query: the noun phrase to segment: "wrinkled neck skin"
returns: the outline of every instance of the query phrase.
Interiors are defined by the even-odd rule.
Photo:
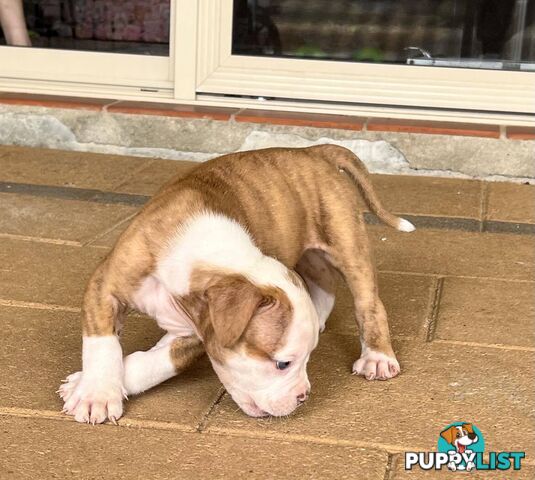
[[[273,360],[291,361],[291,366],[285,371],[276,370],[274,361],[252,356],[242,342],[224,350],[224,355],[212,355],[210,342],[206,343],[207,353],[219,378],[227,390],[245,413],[252,416],[287,415],[296,408],[296,396],[310,389],[306,368],[310,354],[317,344],[319,331],[319,318],[303,282],[296,282],[284,265],[273,258],[265,255],[259,250],[243,227],[236,222],[221,215],[206,213],[193,218],[181,227],[169,245],[158,270],[158,276],[174,297],[186,296],[191,290],[190,280],[195,269],[205,265],[233,273],[239,273],[257,285],[278,287],[285,292],[293,307],[293,317],[280,349],[274,353]]]

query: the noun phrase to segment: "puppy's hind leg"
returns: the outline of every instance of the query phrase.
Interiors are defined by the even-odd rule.
[[[361,344],[361,357],[353,364],[353,373],[364,376],[369,380],[384,380],[394,377],[400,373],[400,367],[392,348],[386,311],[378,295],[377,278],[371,255],[371,250],[362,217],[355,215],[356,207],[339,210],[336,216],[337,220],[328,225],[332,238],[332,243],[327,252],[333,260],[335,266],[343,275],[353,295],[357,323],[359,328]]]

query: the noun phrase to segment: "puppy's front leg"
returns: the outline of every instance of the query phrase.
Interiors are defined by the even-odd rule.
[[[126,393],[123,384],[123,356],[117,333],[124,308],[114,294],[106,274],[106,263],[102,263],[95,272],[89,283],[84,299],[83,314],[83,350],[82,359],[83,369],[81,373],[69,376],[66,383],[60,387],[59,392],[65,402],[63,412],[73,416],[77,422],[91,423],[101,423],[108,419],[114,423],[122,416],[123,410],[122,401]]]
[[[128,395],[135,395],[151,388],[180,373],[198,358],[204,354],[204,348],[200,339],[196,336],[184,337],[177,337],[168,333],[153,347],[147,351],[138,351],[127,356],[124,361],[124,384]]]

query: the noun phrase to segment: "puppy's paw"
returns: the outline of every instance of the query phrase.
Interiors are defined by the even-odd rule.
[[[60,387],[58,392],[64,403],[63,413],[74,416],[76,421],[83,423],[89,423],[93,424],[102,423],[107,419],[116,424],[118,419],[122,416],[123,410],[122,401],[126,396],[126,392],[121,382],[112,379],[95,381],[85,378],[82,372],[77,372],[68,376]]]
[[[371,350],[366,350],[361,356],[353,365],[353,374],[364,376],[367,380],[386,380],[397,376],[400,372],[400,367],[398,362],[395,357],[389,356],[383,353]]]

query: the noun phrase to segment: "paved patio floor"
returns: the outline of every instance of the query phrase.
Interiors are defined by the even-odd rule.
[[[521,471],[491,474],[476,472],[470,478],[535,478],[535,294],[534,284],[535,230],[535,186],[423,177],[373,176],[377,191],[390,211],[406,215],[420,228],[408,235],[371,222],[369,233],[374,245],[382,298],[386,306],[402,374],[388,382],[371,382],[349,374],[359,349],[349,294],[341,284],[336,306],[308,368],[313,391],[310,400],[289,418],[252,419],[244,416],[222,388],[205,357],[185,373],[144,394],[130,399],[119,425],[81,426],[59,412],[63,406],[55,391],[65,375],[81,368],[80,303],[88,276],[144,202],[172,175],[186,172],[193,164],[180,162],[0,146],[0,478],[161,479],[267,478],[358,479],[450,478],[453,473],[404,469],[404,451],[436,451],[440,431],[454,421],[472,422],[484,435],[486,451],[526,451]],[[151,347],[162,334],[150,320],[135,315],[127,320],[123,341],[126,353]]]

